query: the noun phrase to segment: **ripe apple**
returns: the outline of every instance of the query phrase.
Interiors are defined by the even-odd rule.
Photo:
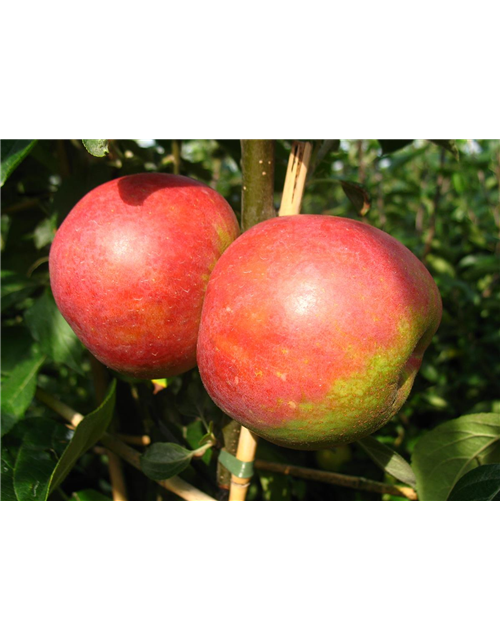
[[[210,273],[223,252],[239,233],[236,217],[224,198],[204,184],[190,178],[156,173],[145,173],[120,178],[99,186],[82,198],[68,215],[58,230],[50,251],[49,267],[52,290],[59,309],[82,342],[100,361],[115,370],[139,378],[163,378],[184,372],[196,365],[196,343],[203,300]]]
[[[198,366],[207,391],[222,410],[257,434],[276,444],[299,449],[321,449],[361,439],[381,427],[398,411],[408,396],[425,351],[440,322],[442,307],[438,289],[424,265],[396,239],[366,223],[323,215],[300,215],[272,219],[255,225],[228,248],[212,272],[203,307],[198,343]]]

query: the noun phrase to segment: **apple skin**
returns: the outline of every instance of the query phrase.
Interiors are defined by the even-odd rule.
[[[210,273],[225,249],[239,235],[239,227],[233,211],[224,198],[207,186],[191,178],[157,173],[129,175],[100,185],[81,199],[68,215],[57,232],[50,252],[49,265],[52,290],[59,310],[83,343],[102,363],[119,372],[138,378],[164,378],[185,372],[196,365],[196,343],[203,300]]]
[[[198,343],[198,364],[203,383],[215,403],[225,412],[258,435],[276,444],[297,449],[321,449],[361,439],[381,427],[399,410],[409,394],[424,353],[440,323],[442,307],[439,291],[427,269],[405,246],[387,234],[365,223],[344,218],[319,215],[300,215],[272,219],[255,225],[232,244],[219,261],[211,275],[203,307]]]

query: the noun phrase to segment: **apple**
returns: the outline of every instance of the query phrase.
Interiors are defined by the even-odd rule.
[[[345,464],[351,461],[352,457],[350,445],[344,444],[330,449],[322,449],[315,452],[316,463],[321,470],[333,472],[337,472],[341,470]]]
[[[276,218],[257,224],[238,238],[222,256],[211,275],[203,307],[198,343],[198,364],[203,383],[215,403],[225,412],[258,435],[276,444],[296,449],[322,449],[361,439],[383,426],[400,408],[409,394],[424,353],[440,323],[442,307],[439,291],[427,269],[406,247],[386,233],[362,222],[323,215],[300,215]]]
[[[82,198],[71,211],[58,230],[51,248],[49,262],[51,286],[58,308],[84,345],[103,363],[114,370],[138,378],[164,378],[185,372],[196,365],[196,344],[203,299],[211,271],[224,251],[239,234],[239,227],[233,211],[224,198],[204,184],[186,177],[156,173],[144,173],[116,179],[99,186]]]

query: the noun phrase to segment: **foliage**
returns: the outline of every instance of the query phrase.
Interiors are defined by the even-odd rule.
[[[448,499],[452,501],[496,501],[500,500],[500,464],[494,464],[490,465],[484,465],[470,471],[459,480],[453,489]]]
[[[380,481],[412,483],[414,472],[420,499],[476,499],[476,488],[489,487],[487,473],[496,460],[500,402],[500,288],[500,142],[495,140],[413,141],[317,141],[302,206],[303,212],[359,218],[393,235],[424,261],[440,288],[444,308],[442,324],[426,354],[412,393],[401,411],[369,441],[352,445],[352,457],[341,472]],[[2,141],[2,149],[2,499],[98,500],[112,497],[107,455],[94,446],[111,419],[110,411],[98,425],[88,427],[93,434],[78,445],[77,434],[86,432],[93,410],[103,401],[99,375],[107,382],[113,375],[95,364],[55,307],[49,286],[48,255],[54,232],[78,200],[95,186],[114,178],[144,171],[179,172],[202,181],[221,192],[239,216],[241,207],[241,154],[239,140],[138,140],[86,141],[90,154],[80,141],[32,141]],[[172,452],[172,444],[186,452],[187,466],[175,470],[181,477],[217,499],[226,497],[217,484],[217,454],[222,444],[222,429],[230,420],[209,400],[196,369],[158,384],[116,377],[116,403],[114,415],[121,432],[129,436],[149,435],[153,445],[142,458],[142,466],[156,451]],[[247,497],[251,500],[380,500],[379,495],[258,470]],[[123,468],[130,500],[177,499],[128,464]],[[314,452],[289,451],[260,440],[258,458],[317,469]],[[80,424],[73,437],[59,416],[34,397],[37,386],[89,418]],[[278,208],[292,141],[276,141],[275,204]],[[215,445],[193,455],[212,431]],[[458,432],[468,430],[470,438],[459,443]],[[88,143],[100,143],[98,151]],[[104,406],[111,408],[110,395]]]

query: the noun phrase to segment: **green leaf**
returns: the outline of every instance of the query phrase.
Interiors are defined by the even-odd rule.
[[[55,216],[51,216],[50,218],[47,218],[38,224],[33,233],[34,243],[36,248],[40,249],[49,244],[53,241],[55,235],[56,229],[56,225]]]
[[[371,204],[371,197],[367,190],[360,184],[353,182],[343,181],[341,180],[340,182],[344,192],[355,207],[358,214],[364,216],[369,211]]]
[[[49,288],[47,288],[44,293],[25,314],[25,321],[33,336],[40,344],[41,350],[56,362],[68,365],[79,373],[83,374],[80,362],[82,355],[83,348],[79,340],[59,311]]]
[[[22,426],[25,432],[15,465],[13,477],[15,494],[19,501],[44,501],[47,497],[51,478],[58,459],[66,447],[73,433],[63,425],[52,420],[43,418],[31,418],[23,421]]]
[[[81,490],[72,494],[71,501],[110,501],[111,499],[103,494],[93,489],[88,489],[84,490]]]
[[[84,453],[95,445],[103,435],[108,427],[112,419],[115,405],[116,389],[116,381],[114,378],[101,405],[94,411],[86,416],[75,429],[73,438],[59,460],[52,475],[47,495],[62,483],[76,462]]]
[[[1,271],[1,308],[2,314],[10,307],[20,302],[29,296],[36,288],[38,286],[36,282],[14,272],[10,271]]]
[[[13,476],[16,459],[16,454],[2,442],[1,455],[1,501],[16,501],[17,499],[14,489]]]
[[[429,141],[443,148],[448,151],[454,156],[456,160],[459,160],[459,152],[456,144],[454,140],[431,140]]]
[[[107,140],[103,139],[96,140],[81,140],[86,150],[92,155],[96,157],[103,157],[109,152]]]
[[[403,483],[415,488],[417,484],[415,475],[409,463],[404,458],[394,451],[371,436],[358,441],[358,443],[376,464],[380,467],[387,473]]]
[[[455,484],[465,473],[481,464],[500,462],[500,414],[492,413],[465,415],[457,419],[444,423],[425,435],[417,442],[412,457],[412,464],[417,480],[417,492],[421,500],[447,500]]]
[[[413,142],[413,140],[378,140],[382,150],[382,154],[385,155],[399,150],[407,146]]]
[[[2,435],[5,435],[20,418],[23,417],[33,398],[36,388],[37,373],[45,360],[46,356],[40,353],[38,345],[34,344],[24,359],[11,370],[9,375],[2,382],[1,411],[2,409]]]
[[[36,143],[36,140],[1,140],[1,155],[0,178],[0,186],[3,186],[8,178],[14,170],[31,151]]]
[[[500,464],[492,464],[490,465],[484,465],[470,471],[461,478],[454,487],[448,499],[451,501],[500,501]]]
[[[145,475],[154,480],[163,480],[179,474],[188,467],[195,452],[196,451],[190,451],[181,446],[174,443],[166,443],[162,442],[153,444],[147,448],[145,452],[141,457],[141,468]]]

